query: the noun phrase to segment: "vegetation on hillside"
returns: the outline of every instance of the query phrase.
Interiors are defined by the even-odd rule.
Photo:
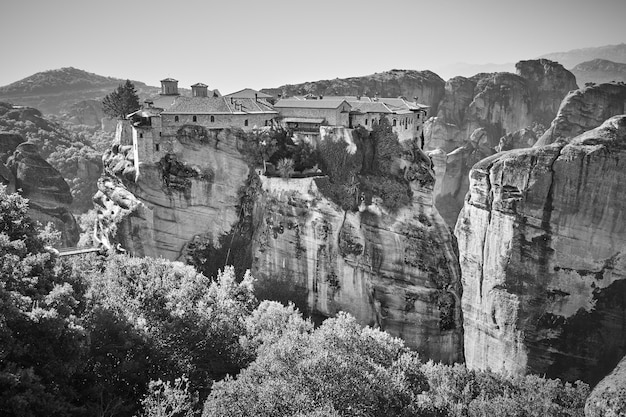
[[[97,180],[101,171],[103,150],[110,147],[113,139],[113,133],[105,132],[97,128],[81,125],[75,125],[57,117],[44,117],[38,110],[29,108],[15,108],[7,103],[0,103],[0,132],[16,134],[31,142],[35,143],[41,156],[59,171],[69,185],[74,199],[72,207],[77,211],[85,211],[94,206],[91,199],[97,190]]]
[[[343,313],[316,328],[292,306],[266,301],[259,304],[253,294],[253,280],[248,273],[239,281],[230,267],[211,279],[182,264],[163,260],[102,254],[60,259],[46,247],[56,235],[52,231],[40,228],[27,217],[27,201],[0,188],[0,404],[1,416],[61,415],[66,416],[382,416],[387,415],[410,416],[581,416],[589,388],[583,383],[570,384],[538,377],[507,377],[488,372],[469,371],[461,365],[424,363],[400,341],[379,330],[359,326],[353,317]]]

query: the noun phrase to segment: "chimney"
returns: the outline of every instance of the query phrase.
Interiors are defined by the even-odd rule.
[[[416,96],[414,96],[413,99],[416,104],[418,100],[418,97]]]
[[[153,101],[149,99],[145,99],[147,100],[144,100],[144,108],[148,109],[153,107]]]
[[[192,90],[192,96],[195,97],[208,97],[208,89],[207,91],[208,86],[202,83],[197,83],[191,86]]]
[[[178,80],[176,80],[172,78],[168,78],[161,80],[161,95],[179,95],[178,90]]]

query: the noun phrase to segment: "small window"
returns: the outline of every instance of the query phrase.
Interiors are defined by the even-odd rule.
[[[245,119],[244,124],[244,126],[248,126],[248,119]]]
[[[175,116],[174,119],[175,122],[178,122],[179,120],[179,116]]]
[[[393,128],[394,127],[397,125],[397,120],[395,119],[393,119],[392,124]]]
[[[160,145],[159,144],[155,144],[155,151],[159,152],[160,148]]]
[[[265,126],[268,126],[268,120],[265,120]]]
[[[367,127],[368,123],[368,119],[365,119],[365,124]]]
[[[159,132],[159,137],[163,136],[162,135],[162,132]]]
[[[375,122],[375,119],[372,119],[371,123],[372,125],[373,126]]]
[[[143,133],[139,133],[139,138],[143,138]]]
[[[210,122],[215,122],[215,118],[212,114],[212,116],[210,116]]]
[[[193,123],[194,122],[197,122],[197,116],[194,115],[192,118]]]

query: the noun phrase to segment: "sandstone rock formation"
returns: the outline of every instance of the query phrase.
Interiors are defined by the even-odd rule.
[[[626,358],[621,360],[615,369],[607,376],[594,388],[586,402],[585,407],[585,417],[617,417],[626,415]]]
[[[626,116],[618,116],[608,120],[600,127],[579,136],[570,142],[510,151],[487,158],[475,165],[470,174],[470,190],[456,226],[464,288],[463,299],[466,362],[469,368],[500,370],[516,373],[530,372],[570,380],[580,379],[593,384],[609,372],[626,352],[626,221]]]
[[[35,144],[28,142],[24,142],[17,146],[12,156],[7,159],[7,167],[15,179],[15,187],[25,198],[29,199],[29,216],[44,225],[50,222],[61,232],[61,246],[75,246],[79,238],[79,229],[73,216],[69,210],[72,200],[69,186],[58,171],[49,164],[41,157]]]
[[[390,213],[373,198],[372,203],[362,202],[359,211],[345,211],[322,195],[313,178],[288,179],[262,177],[262,189],[254,207],[253,274],[257,280],[255,285],[262,295],[281,300],[293,300],[304,310],[313,315],[331,316],[342,310],[350,312],[362,323],[377,326],[405,340],[407,345],[418,350],[424,357],[447,362],[462,361],[462,319],[459,306],[461,287],[454,237],[433,205],[434,172],[430,169],[430,160],[424,157],[418,161],[407,162],[413,196],[409,205]],[[346,144],[347,149],[356,145]]]
[[[168,151],[157,153],[136,165],[132,146],[118,136],[117,141],[103,157],[105,175],[99,182],[95,201],[99,208],[98,238],[105,242],[121,242],[125,248],[135,255],[161,257],[172,260],[185,259],[184,247],[195,238],[208,239],[216,244],[219,237],[229,231],[238,218],[239,191],[247,179],[249,170],[237,148],[236,138],[230,134],[210,135],[199,126],[183,135],[169,138],[170,144],[162,144]],[[123,135],[128,129],[119,129],[118,134]]]
[[[516,66],[518,75],[508,73],[480,74],[470,78],[458,77],[452,78],[446,83],[445,96],[440,105],[436,117],[429,119],[424,126],[424,132],[426,149],[440,148],[449,153],[448,161],[453,165],[446,170],[455,175],[446,175],[441,194],[437,195],[436,205],[444,218],[451,226],[455,224],[459,209],[463,203],[463,198],[467,191],[467,177],[471,163],[491,154],[498,145],[501,138],[537,124],[547,124],[552,120],[563,97],[572,89],[576,88],[575,77],[558,63],[543,59],[532,61],[521,61]],[[522,138],[506,138],[504,146],[519,147],[527,143]],[[479,132],[481,136],[481,147],[478,153],[475,137]],[[472,156],[459,158],[461,155]]]
[[[546,125],[549,124],[557,113],[559,106],[565,95],[569,92],[578,88],[575,76],[560,64],[546,59],[521,61],[516,64],[516,73],[526,80],[528,86],[530,91],[532,107],[531,111],[534,122]]]
[[[574,137],[586,131],[597,127],[610,117],[625,113],[626,91],[626,84],[608,83],[599,85],[590,86],[570,92],[563,100],[556,116],[548,129],[538,141],[535,146],[541,146],[553,143],[558,140],[566,140]]]

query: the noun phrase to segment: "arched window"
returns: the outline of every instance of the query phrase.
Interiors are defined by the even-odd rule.
[[[368,123],[368,119],[365,119],[365,124],[367,127]]]
[[[143,133],[139,133],[139,138],[143,138]]]
[[[215,118],[212,114],[210,117],[210,122],[215,122]]]
[[[248,126],[248,119],[245,119],[244,124],[244,126]]]
[[[268,120],[265,120],[265,126],[268,126]]]
[[[375,119],[372,119],[371,123],[372,125],[373,126],[375,122]]]
[[[155,151],[159,152],[158,151],[160,150],[160,146],[159,144],[155,144]]]
[[[179,116],[175,116],[174,119],[175,122],[178,122],[179,120]]]
[[[195,114],[192,118],[193,123],[194,122],[197,122],[197,117]]]
[[[392,124],[393,128],[394,127],[397,125],[397,120],[395,119],[393,119]]]

